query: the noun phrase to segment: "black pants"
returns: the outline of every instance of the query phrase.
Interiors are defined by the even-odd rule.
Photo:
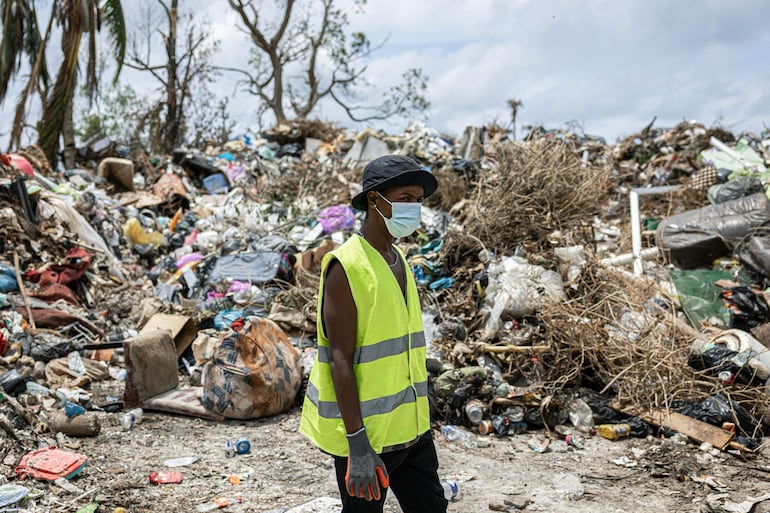
[[[446,513],[447,503],[438,476],[438,460],[431,433],[429,430],[416,444],[408,448],[380,454],[389,474],[390,487],[397,498],[404,513]],[[342,513],[382,513],[387,491],[387,489],[381,489],[381,497],[379,501],[369,501],[348,495],[345,485],[345,477],[347,469],[347,458],[334,456],[337,481],[343,505]]]

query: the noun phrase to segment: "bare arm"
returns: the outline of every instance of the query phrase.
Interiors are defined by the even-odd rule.
[[[353,369],[353,359],[356,343],[357,311],[348,280],[343,268],[337,261],[330,264],[325,281],[323,307],[322,315],[329,344],[331,373],[338,405],[347,433],[357,432],[363,425],[356,379]]]

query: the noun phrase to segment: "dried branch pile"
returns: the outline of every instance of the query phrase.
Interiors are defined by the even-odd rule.
[[[559,141],[540,140],[527,143],[506,143],[497,148],[498,167],[484,175],[476,191],[474,201],[465,223],[466,231],[474,234],[482,240],[492,249],[502,252],[513,249],[522,242],[531,241],[539,245],[546,244],[546,236],[556,230],[564,231],[590,223],[594,215],[598,214],[601,206],[597,199],[604,189],[608,172],[607,168],[583,163],[571,145]]]
[[[639,281],[626,273],[591,265],[584,271],[577,295],[568,301],[547,306],[541,313],[547,339],[553,348],[553,362],[547,366],[551,385],[556,389],[563,389],[587,381],[593,381],[603,388],[602,393],[613,392],[619,402],[640,408],[669,408],[677,401],[696,401],[720,393],[744,407],[756,423],[768,424],[770,397],[760,388],[734,384],[726,387],[708,370],[698,372],[687,365],[694,333],[679,322],[664,307],[647,299],[656,296],[655,285]]]
[[[450,167],[446,166],[436,170],[434,174],[439,183],[439,187],[436,192],[425,201],[425,205],[432,208],[436,208],[448,212],[465,198],[468,190],[468,185],[464,177]]]

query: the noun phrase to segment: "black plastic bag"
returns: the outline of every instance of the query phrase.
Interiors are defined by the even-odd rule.
[[[770,277],[770,227],[763,226],[751,232],[744,240],[738,244],[734,251],[734,256],[749,269],[759,274],[764,278]]]
[[[727,287],[722,290],[721,295],[730,313],[731,327],[747,331],[770,320],[770,308],[762,295],[755,293],[751,288],[744,286],[738,286],[736,287]]]
[[[643,438],[653,434],[653,429],[651,425],[641,419],[637,417],[631,417],[621,422],[628,424],[631,428],[630,434],[632,437]]]
[[[48,362],[55,359],[64,357],[73,351],[77,349],[71,342],[67,341],[51,344],[40,343],[33,340],[30,346],[29,356],[30,356],[37,361]]]
[[[701,353],[692,353],[689,358],[688,362],[689,366],[698,371],[712,370],[715,375],[723,371],[736,372],[740,367],[730,360],[738,354],[727,347],[722,345],[716,345]]]
[[[622,421],[624,415],[615,410],[609,406],[613,398],[598,393],[592,390],[583,388],[579,392],[579,397],[589,405],[593,414],[594,424],[598,425],[603,424],[614,424]]]
[[[673,216],[661,223],[657,230],[656,239],[668,258],[680,268],[687,269],[710,263],[717,257],[729,254],[733,246],[738,243],[753,229],[767,222],[770,217],[767,198],[761,193],[716,205],[712,205],[696,210]]]
[[[544,425],[543,418],[540,411],[538,407],[532,407],[528,408],[525,414],[524,419],[528,426],[532,428],[542,428]],[[563,424],[568,421],[568,415],[565,411],[565,416]]]
[[[755,177],[745,176],[739,176],[723,184],[715,186],[708,191],[709,199],[715,204],[719,204],[734,200],[754,194],[764,192],[764,188],[760,180]]]
[[[752,420],[747,411],[740,405],[722,394],[717,394],[694,403],[676,403],[672,405],[672,410],[682,414],[688,416],[715,426],[721,427],[726,422],[731,422],[736,424],[736,428],[743,433],[753,434],[757,425]]]

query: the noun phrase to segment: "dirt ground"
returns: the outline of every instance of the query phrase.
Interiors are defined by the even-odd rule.
[[[300,414],[296,408],[285,414],[262,420],[218,423],[160,413],[146,412],[144,421],[129,431],[122,431],[119,414],[102,414],[102,431],[96,438],[61,438],[62,447],[86,454],[90,459],[83,473],[69,482],[81,490],[66,491],[55,484],[28,483],[42,493],[23,511],[74,512],[94,499],[101,505],[97,512],[110,512],[121,506],[128,512],[195,512],[198,506],[218,497],[242,497],[242,502],[222,509],[229,512],[280,512],[322,497],[338,497],[330,458],[319,452],[297,432]],[[569,449],[563,441],[552,441],[549,453],[536,453],[527,446],[533,433],[504,438],[483,438],[489,445],[471,449],[452,444],[435,431],[442,476],[461,481],[463,499],[449,505],[449,512],[494,511],[649,512],[770,511],[770,499],[750,510],[737,504],[770,491],[770,450],[749,460],[722,453],[704,451],[692,443],[685,446],[654,439],[611,442],[598,437],[588,439],[584,450]],[[181,484],[150,485],[148,477],[151,472],[165,469],[163,460],[193,455],[203,456],[197,463],[179,468],[185,478]],[[229,458],[224,455],[224,440],[248,436],[252,445],[252,453]],[[391,513],[402,512],[391,493],[384,510]],[[230,476],[239,476],[242,482],[235,487],[229,481]]]

